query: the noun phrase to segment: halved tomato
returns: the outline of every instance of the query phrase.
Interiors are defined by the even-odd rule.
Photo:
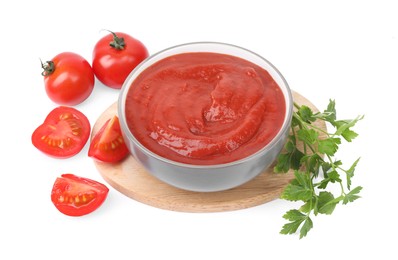
[[[51,194],[51,199],[56,208],[63,214],[71,216],[80,216],[88,214],[97,209],[105,200],[109,191],[107,187],[101,183],[90,179],[77,176],[73,174],[63,174],[57,178],[53,186]]]
[[[68,158],[80,152],[88,140],[91,128],[89,121],[85,115],[76,109],[74,108],[64,106],[60,106],[51,111],[46,118],[43,124],[38,127],[32,134],[32,142],[35,147],[46,154],[53,157],[60,158]]]
[[[105,122],[105,123],[92,139],[88,153],[89,156],[100,161],[114,163],[112,162],[117,162],[123,159],[127,156],[129,152],[122,135],[118,117],[116,115],[111,118]]]

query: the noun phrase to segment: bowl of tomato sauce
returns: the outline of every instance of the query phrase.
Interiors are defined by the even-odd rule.
[[[242,185],[260,174],[273,163],[285,144],[290,128],[293,105],[291,90],[281,73],[265,58],[247,49],[231,44],[215,42],[194,42],[168,48],[147,58],[131,72],[123,84],[118,101],[118,111],[122,132],[129,151],[149,173],[164,182],[181,189],[200,192],[212,192],[226,190]]]

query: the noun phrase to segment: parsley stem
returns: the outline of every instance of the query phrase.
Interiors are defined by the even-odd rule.
[[[296,102],[293,102],[294,107],[298,109],[300,108],[300,104],[299,106]]]
[[[341,189],[341,196],[343,196],[343,198],[346,194],[344,188],[344,187],[341,181],[339,182]]]
[[[312,128],[313,128],[313,129],[318,131],[319,132],[323,133],[329,136],[331,135],[326,131],[314,125],[310,124],[307,125]]]

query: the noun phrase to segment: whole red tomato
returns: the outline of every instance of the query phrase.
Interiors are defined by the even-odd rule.
[[[63,105],[67,105],[72,106],[81,103],[89,97],[94,87],[94,73],[88,61],[78,54],[70,52],[64,52],[55,56],[52,60],[42,64],[45,87],[46,92],[50,99],[56,103]]]
[[[111,33],[105,36],[98,41],[95,46],[93,52],[93,59],[92,66],[96,77],[105,85],[112,88],[119,89],[122,87],[123,83],[131,71],[149,55],[146,47],[141,42],[127,34],[121,32]]]

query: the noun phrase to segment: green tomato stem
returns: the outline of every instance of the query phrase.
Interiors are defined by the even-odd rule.
[[[47,61],[43,63],[40,58],[41,66],[43,70],[41,74],[43,76],[48,76],[52,74],[55,70],[55,67],[54,62],[50,61]]]
[[[108,44],[113,48],[114,48],[118,50],[123,50],[125,47],[125,42],[123,37],[121,37],[119,38],[114,32],[107,30],[109,32],[113,35],[113,40]]]

